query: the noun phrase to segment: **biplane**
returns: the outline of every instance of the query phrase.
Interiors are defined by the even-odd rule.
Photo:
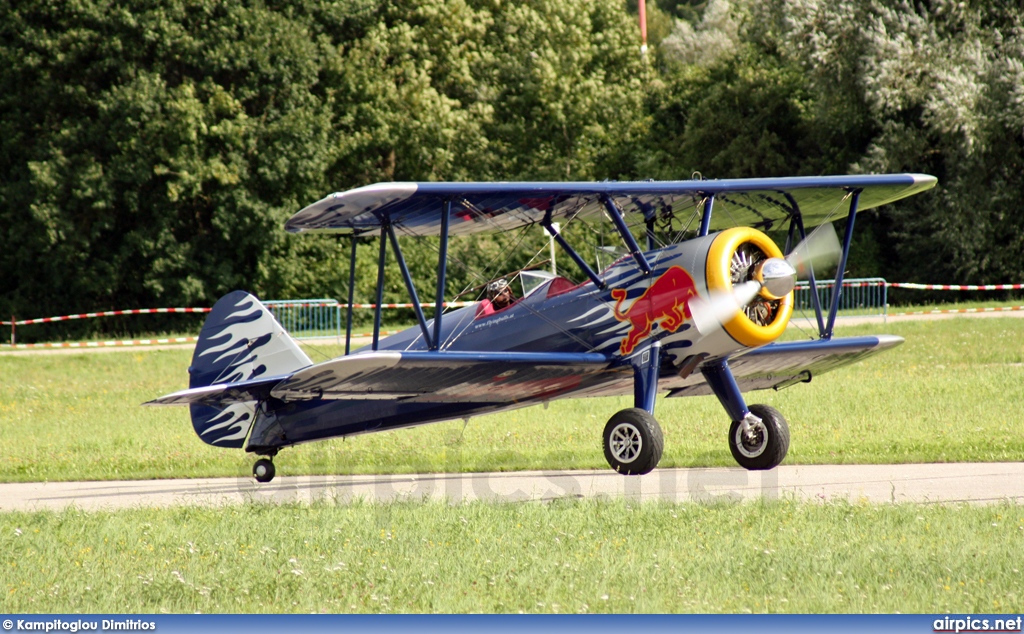
[[[611,468],[627,476],[652,472],[661,458],[665,440],[654,414],[657,394],[670,398],[714,394],[729,417],[728,446],[738,465],[751,470],[771,469],[783,462],[790,442],[785,418],[771,406],[746,403],[743,392],[792,386],[903,343],[900,337],[885,335],[842,338],[832,336],[857,212],[884,205],[934,187],[936,178],[921,173],[656,182],[381,183],[330,195],[293,215],[284,228],[293,233],[328,232],[352,236],[346,355],[315,364],[255,296],[239,290],[220,298],[206,319],[189,370],[189,388],[149,402],[155,405],[188,405],[196,434],[209,445],[247,450],[259,456],[252,471],[264,483],[275,476],[273,459],[282,448],[305,442],[482,415],[563,398],[632,395],[634,407],[613,413],[602,431],[604,454]],[[483,232],[506,232],[540,225],[576,265],[578,281],[556,274],[541,275],[511,304],[497,309],[487,298],[459,309],[446,309],[449,238]],[[358,238],[379,241],[373,338],[369,346],[350,352],[352,290]],[[386,257],[390,244],[416,315],[417,325],[389,337],[380,336]],[[426,318],[399,238],[433,236],[439,244],[432,319]],[[604,268],[594,267],[572,243],[572,226],[580,222],[602,223],[621,243],[623,255]],[[799,276],[808,279],[817,334],[805,340],[778,342],[794,313],[794,286]],[[836,271],[830,297],[819,294],[816,281],[830,260]],[[846,219],[841,245],[831,223]],[[786,237],[781,249],[766,232]]]

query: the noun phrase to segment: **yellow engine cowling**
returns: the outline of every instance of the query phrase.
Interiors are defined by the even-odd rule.
[[[782,252],[770,238],[760,231],[749,227],[737,227],[720,232],[714,237],[708,252],[705,268],[706,284],[710,292],[731,292],[735,283],[741,283],[751,279],[759,262],[772,257],[783,258]],[[778,299],[763,291],[757,298],[723,325],[724,330],[737,342],[746,347],[758,347],[776,340],[785,330],[793,312],[793,292]]]

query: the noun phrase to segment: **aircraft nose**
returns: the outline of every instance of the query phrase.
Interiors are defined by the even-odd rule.
[[[769,299],[781,299],[792,291],[796,283],[797,271],[789,262],[781,258],[769,258],[760,264],[756,269],[753,277],[761,284],[761,293]]]

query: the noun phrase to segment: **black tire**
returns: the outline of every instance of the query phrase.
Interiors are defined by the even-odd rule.
[[[740,436],[740,421],[733,421],[729,431],[729,448],[738,465],[748,470],[769,470],[779,465],[784,459],[788,451],[790,436],[786,420],[775,408],[762,404],[754,404],[749,407],[751,413],[761,419],[762,423],[756,431],[754,442],[745,442]]]
[[[253,466],[253,474],[257,482],[265,483],[271,481],[275,476],[276,469],[272,461],[268,459],[264,458],[256,461]]]
[[[603,433],[603,446],[606,459],[612,468],[623,475],[641,475],[651,472],[658,464],[662,456],[664,443],[661,429],[654,417],[643,409],[631,408],[617,412],[607,423]]]

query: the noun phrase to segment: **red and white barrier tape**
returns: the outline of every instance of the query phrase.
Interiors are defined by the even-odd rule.
[[[881,281],[875,282],[844,282],[842,286],[855,288],[862,287],[876,287],[881,286],[919,290],[941,290],[966,291],[1024,290],[1024,284],[966,285],[947,285],[904,283],[892,283]],[[825,282],[819,281],[817,286],[831,286],[834,284],[829,281]],[[801,281],[798,286],[805,289],[810,284]]]
[[[1006,284],[984,285],[941,285],[927,284],[905,283],[888,283],[888,287],[922,290],[945,290],[968,291],[1012,290],[1017,290],[1024,289],[1024,284]]]
[[[1024,310],[1024,306],[1011,306],[1009,307],[993,307],[975,308],[953,309],[946,309],[926,311],[914,311],[906,312],[888,313],[888,316],[917,316],[926,315],[976,313],[1005,312],[1021,311]]]
[[[50,348],[69,349],[87,349],[111,347],[139,346],[194,343],[198,342],[198,337],[179,337],[177,338],[168,338],[133,340],[121,340],[77,342],[44,343],[22,344],[0,344],[0,350],[46,349]],[[373,332],[368,333],[353,333],[352,338],[372,338]],[[388,336],[401,332],[396,330],[380,331],[380,336]],[[344,337],[334,336],[332,337],[323,337],[323,339],[340,339]]]
[[[112,316],[140,314],[173,313],[209,313],[211,308],[187,307],[185,308],[162,308],[117,310],[48,317],[14,321],[13,325],[17,326]],[[348,304],[334,303],[298,302],[300,303],[291,303],[271,304],[270,308],[293,307],[333,307],[346,308]],[[411,308],[416,305],[412,303],[391,303],[382,304],[382,308]],[[475,302],[450,302],[442,305],[446,307],[463,307],[475,304]],[[376,304],[353,304],[352,307],[358,309],[376,309]],[[427,308],[435,307],[434,303],[421,303],[420,307]],[[12,326],[12,321],[0,321],[0,326]]]
[[[146,339],[140,340],[122,340],[79,342],[43,343],[23,344],[0,344],[0,349],[28,349],[51,348],[94,348],[151,345],[187,343],[193,343],[198,341],[198,337],[180,337],[176,338]]]
[[[201,308],[189,307],[187,308],[168,308],[134,309],[108,311],[40,318],[14,321],[14,326],[45,323],[110,316],[138,314],[173,313],[205,313],[210,312],[211,308]],[[13,325],[10,321],[0,322],[0,325]]]
[[[843,288],[879,287],[890,286],[887,282],[878,281],[880,282],[843,282]],[[834,286],[834,282],[830,281],[826,282],[817,281],[816,283],[818,287],[829,287]],[[809,288],[809,282],[799,282],[798,286],[803,289]]]

